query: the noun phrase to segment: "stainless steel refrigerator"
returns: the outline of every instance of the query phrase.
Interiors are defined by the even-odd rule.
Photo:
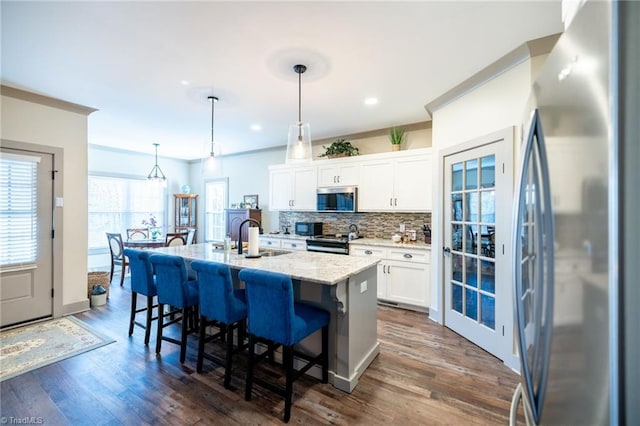
[[[583,5],[546,60],[533,86],[531,105],[523,142],[513,226],[513,270],[515,318],[517,325],[522,381],[514,396],[514,403],[521,394],[527,423],[560,425],[640,424],[639,378],[638,374],[640,329],[640,259],[638,221],[640,214],[639,194],[640,142],[640,56],[639,52],[640,2],[589,1]],[[516,410],[512,405],[512,422]]]

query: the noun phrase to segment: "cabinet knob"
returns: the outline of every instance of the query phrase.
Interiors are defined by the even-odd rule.
[[[390,198],[390,206],[393,206],[393,198]]]
[[[406,253],[402,256],[405,258],[411,259],[414,256],[410,255],[412,254]]]
[[[272,245],[273,243],[270,241],[267,242],[268,245]]]
[[[295,247],[293,248],[297,247],[297,244],[291,244],[291,247]]]
[[[365,250],[365,251],[364,253],[368,255],[370,255],[374,253],[370,250]]]

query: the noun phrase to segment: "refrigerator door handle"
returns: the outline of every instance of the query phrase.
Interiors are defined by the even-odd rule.
[[[512,252],[513,280],[515,284],[514,301],[519,350],[526,398],[529,404],[535,423],[539,423],[545,396],[548,373],[553,315],[553,290],[554,254],[553,239],[555,235],[551,203],[549,173],[543,132],[538,109],[533,112],[529,133],[524,150],[515,200],[512,230]],[[527,262],[535,275],[528,274],[527,279],[533,278],[535,282],[529,282],[526,295],[523,283],[522,262]],[[531,251],[532,243],[528,241],[527,256],[523,256],[523,231],[534,231],[527,235],[535,245]],[[527,310],[530,317],[525,319],[524,297],[533,297],[533,310]],[[533,209],[526,221],[530,223],[528,228],[524,226],[524,212],[528,207],[528,203],[533,205]],[[533,350],[532,365],[528,363],[531,345]],[[530,330],[529,337],[526,329]]]

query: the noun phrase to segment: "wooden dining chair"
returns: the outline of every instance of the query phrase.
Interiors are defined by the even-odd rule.
[[[188,234],[185,232],[176,232],[174,233],[167,233],[165,239],[165,247],[184,245],[186,245],[187,237]]]
[[[148,229],[146,228],[130,228],[126,230],[127,234],[127,240],[138,239],[148,239],[149,237]]]
[[[117,266],[121,269],[120,276],[120,286],[123,286],[124,278],[126,270],[128,266],[128,260],[124,254],[124,247],[122,239],[122,235],[119,233],[106,233],[108,241],[111,257],[110,282],[112,281],[115,268]]]

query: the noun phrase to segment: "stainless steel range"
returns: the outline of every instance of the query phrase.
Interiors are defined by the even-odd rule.
[[[324,235],[319,236],[312,236],[306,240],[307,247],[307,251],[322,252],[349,255],[348,236]]]

